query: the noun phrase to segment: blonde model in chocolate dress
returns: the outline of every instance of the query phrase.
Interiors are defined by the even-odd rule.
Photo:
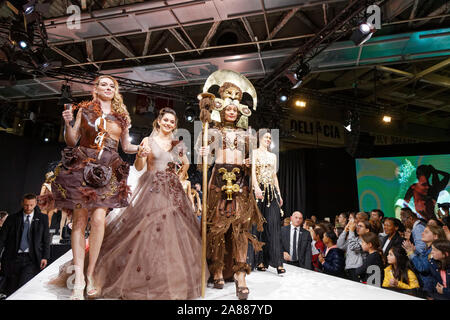
[[[97,294],[92,277],[94,269],[103,240],[105,227],[105,216],[109,208],[119,208],[128,206],[129,188],[127,184],[129,165],[121,159],[117,151],[120,140],[123,152],[132,154],[138,152],[139,146],[130,144],[129,135],[130,117],[119,93],[119,87],[117,81],[109,76],[101,76],[94,81],[93,92],[93,100],[79,104],[76,108],[78,112],[73,127],[71,123],[73,119],[73,109],[64,110],[62,114],[65,122],[65,139],[67,146],[62,152],[62,159],[54,171],[55,177],[52,182],[51,188],[55,203],[55,207],[62,210],[73,209],[73,227],[71,235],[71,241],[74,259],[75,273],[75,281],[71,298],[76,300],[84,299],[84,288],[86,284],[84,277],[85,253],[85,230],[90,215],[89,258],[89,262],[86,270],[87,288],[87,296]]]

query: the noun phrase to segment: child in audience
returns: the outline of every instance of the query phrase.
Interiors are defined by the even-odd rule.
[[[450,241],[446,240],[435,240],[432,244],[432,249],[431,253],[433,258],[430,262],[430,272],[432,276],[436,281],[436,285],[433,291],[430,295],[432,299],[439,300],[450,300],[450,292],[449,288],[450,282]]]
[[[355,271],[361,282],[366,283],[377,286],[381,286],[384,276],[383,272],[384,268],[383,254],[380,245],[380,241],[378,235],[372,232],[368,232],[361,236],[362,241],[361,245],[363,250],[369,254],[364,261],[362,266],[358,267]],[[374,273],[372,267],[375,266],[375,277],[369,276]]]
[[[389,250],[387,258],[388,267],[385,268],[384,273],[384,280],[382,286],[399,292],[404,293],[415,295],[416,294],[415,289],[419,288],[419,283],[417,278],[410,266],[409,260],[407,256],[406,252],[402,247],[398,246],[394,246]]]

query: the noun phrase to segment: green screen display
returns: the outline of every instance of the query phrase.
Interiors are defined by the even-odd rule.
[[[442,203],[450,203],[450,186],[449,182],[450,164],[450,154],[443,155],[408,156],[382,158],[356,159],[356,168],[359,203],[359,210],[367,212],[377,208],[382,210],[386,216],[399,218],[400,207],[410,207],[418,216],[427,220],[431,217],[444,213]]]

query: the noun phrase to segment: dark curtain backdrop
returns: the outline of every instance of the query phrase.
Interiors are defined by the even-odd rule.
[[[56,143],[44,143],[30,138],[26,138],[2,132],[0,132],[0,150],[2,150],[2,155],[0,158],[0,174],[2,182],[0,188],[0,210],[5,210],[12,214],[21,209],[21,202],[22,196],[26,193],[32,193],[39,194],[41,186],[45,179],[45,174],[51,162],[60,160],[60,152],[63,146]]]
[[[279,165],[278,178],[281,194],[284,202],[282,208],[284,212],[284,217],[290,216],[295,211],[305,212],[307,202],[306,199],[306,154],[305,150],[300,149],[280,153],[279,160]]]
[[[281,193],[284,201],[283,208],[285,216],[289,216],[295,211],[301,211],[306,219],[315,214],[320,220],[326,217],[333,219],[336,215],[343,211],[357,210],[358,202],[355,168],[355,163],[353,158],[343,149],[337,149],[333,148],[325,149],[310,149],[310,148],[287,151],[280,154],[280,165],[278,175]]]

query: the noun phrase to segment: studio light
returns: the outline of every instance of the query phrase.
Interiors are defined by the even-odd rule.
[[[283,103],[287,101],[289,98],[289,92],[285,89],[281,89],[278,94],[277,97],[278,101]]]
[[[25,14],[28,15],[34,12],[35,10],[36,0],[29,0],[31,1],[27,1],[27,3],[23,5],[23,9]]]
[[[392,119],[391,116],[387,115],[384,115],[382,121],[383,119],[383,122],[387,123],[391,123]]]
[[[13,45],[18,46],[21,50],[26,50],[30,47],[31,43],[28,36],[25,32],[18,30],[14,30],[13,27],[10,31],[10,40]]]
[[[297,82],[292,88],[293,89],[295,89],[299,87],[303,81],[304,77],[310,72],[310,68],[309,64],[305,63],[306,62],[301,62],[299,66],[297,68],[294,74],[294,78],[298,81]]]
[[[298,99],[296,99],[295,102],[295,106],[298,107],[305,108],[306,106],[306,101]]]
[[[185,120],[189,122],[193,122],[195,119],[195,114],[196,116],[194,109],[191,107],[189,107],[185,109],[185,113],[184,114]]]
[[[358,28],[353,32],[350,38],[355,44],[355,45],[359,46],[363,44],[368,41],[376,30],[375,26],[370,23],[366,22],[360,24]]]

